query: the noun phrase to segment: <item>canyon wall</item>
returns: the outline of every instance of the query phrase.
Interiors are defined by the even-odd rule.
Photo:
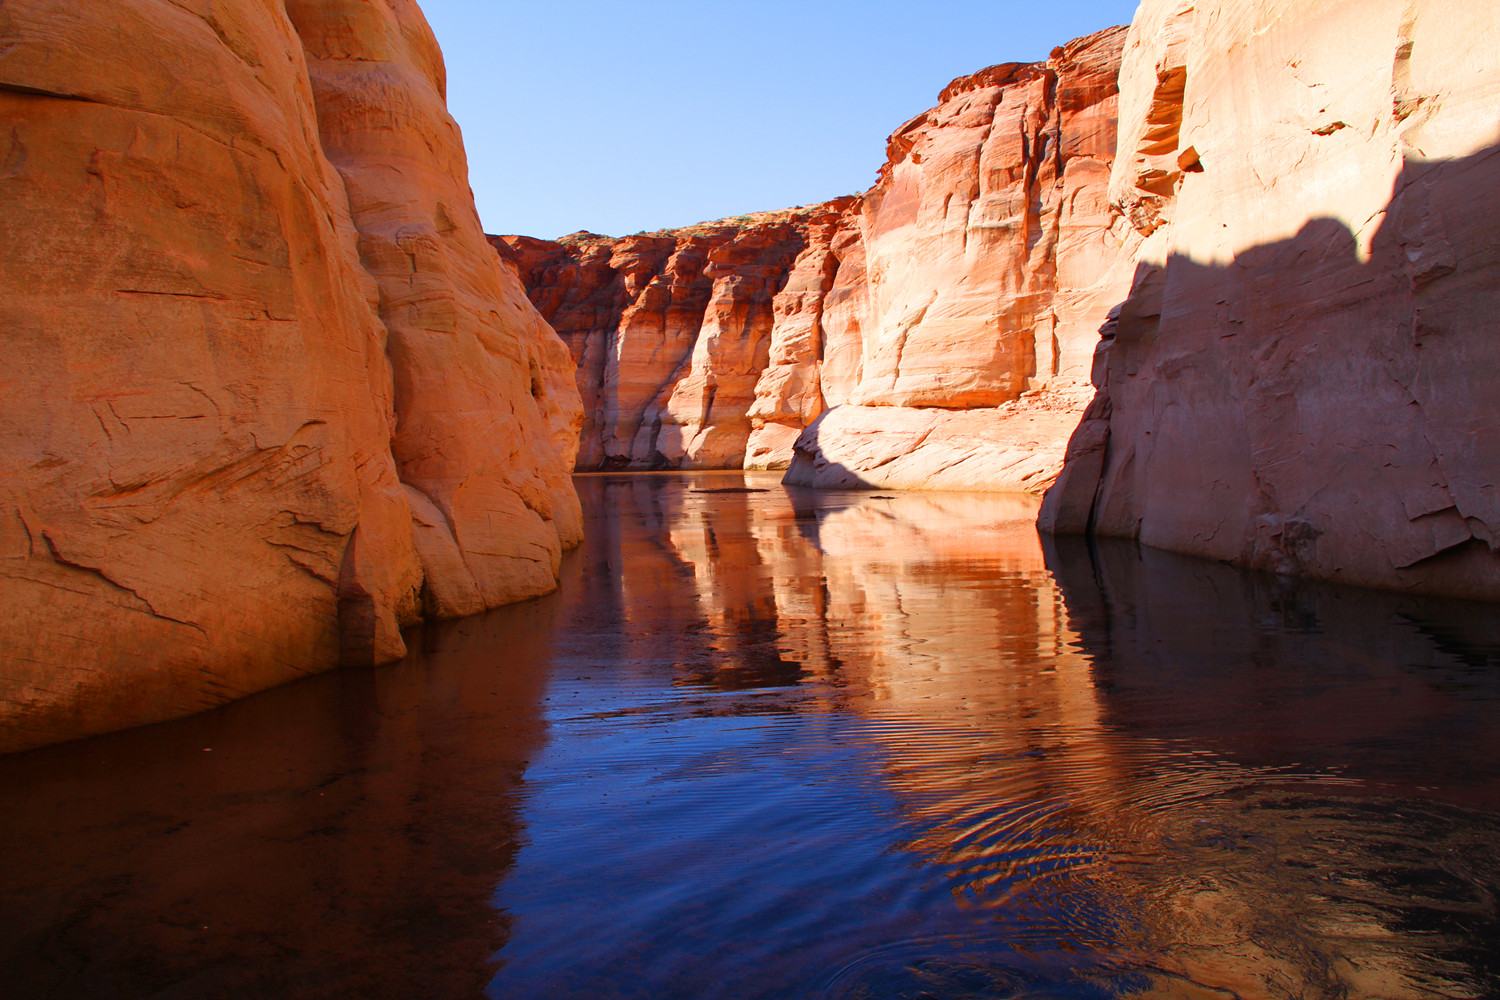
[[[944,89],[937,107],[909,121],[891,136],[878,183],[864,195],[855,213],[861,259],[846,281],[845,323],[830,326],[830,337],[858,342],[858,366],[825,415],[800,437],[787,482],[801,485],[1041,491],[1057,475],[1065,442],[1088,398],[1088,368],[1102,318],[1127,289],[1135,240],[1129,226],[1108,208],[1107,190],[1115,146],[1116,80],[1124,29],[1111,29],[1068,43],[1043,64],[1003,64],[957,80]]]
[[[1120,152],[1111,183],[1111,199],[1144,240],[1130,294],[1110,317],[1095,372],[1098,393],[1070,445],[1067,467],[1042,508],[1044,530],[1135,537],[1153,546],[1270,570],[1367,585],[1500,598],[1500,482],[1500,184],[1500,23],[1489,9],[1448,0],[1350,2],[1145,0],[1130,31],[1121,74]]]
[[[8,618],[0,639],[0,752],[189,713],[340,662],[370,664],[403,655],[400,627],[424,615],[457,615],[553,589],[560,551],[580,538],[581,520],[568,475],[581,416],[567,353],[487,247],[472,202],[458,129],[444,109],[442,56],[419,11],[409,0],[229,0],[216,3],[126,0],[108,6],[24,0],[0,5],[0,328],[0,583]]]
[[[852,199],[617,239],[582,232],[555,242],[515,236],[489,238],[525,282],[533,302],[571,348],[586,414],[578,454],[579,469],[785,467],[793,439],[823,408],[813,364],[819,345],[819,319],[836,262],[834,247]]]
[[[535,304],[573,349],[587,417],[579,468],[789,468],[787,481],[807,485],[1041,491],[1056,475],[1067,439],[1090,396],[1089,365],[1105,313],[1127,293],[1138,235],[1107,202],[1116,138],[1117,72],[1125,31],[1117,27],[1068,43],[1042,64],[1003,64],[951,82],[934,107],[896,130],[876,185],[859,198],[619,239],[579,233],[556,242],[509,236],[491,239],[515,265]]]

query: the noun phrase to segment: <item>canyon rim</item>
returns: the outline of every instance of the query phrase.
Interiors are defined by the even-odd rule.
[[[1003,63],[951,81],[934,107],[900,126],[890,137],[876,184],[863,194],[816,205],[616,239],[581,233],[554,242],[514,236],[491,237],[525,282],[532,300],[573,350],[587,416],[578,468],[788,468],[787,482],[808,486],[1041,492],[1057,475],[1066,442],[1090,394],[1089,371],[1101,317],[1128,292],[1138,236],[1107,199],[1116,141],[1118,67],[1126,30],[1112,27],[1061,46],[1043,63]]]

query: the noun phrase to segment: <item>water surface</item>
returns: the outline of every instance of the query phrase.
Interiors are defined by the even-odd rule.
[[[1293,583],[1124,545],[1040,544],[1029,499],[977,495],[828,493],[783,489],[772,476],[692,474],[580,476],[590,540],[567,561],[559,595],[412,634],[413,656],[386,669],[327,674],[191,719],[0,760],[0,979],[16,997],[916,998],[921,997],[1485,997],[1500,994],[1500,616],[1492,608]]]

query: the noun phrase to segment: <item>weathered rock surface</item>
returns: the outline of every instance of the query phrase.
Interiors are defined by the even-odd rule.
[[[582,232],[555,242],[515,236],[490,237],[497,250],[515,266],[537,307],[572,350],[586,414],[578,459],[579,469],[785,467],[795,436],[823,410],[816,374],[822,304],[838,261],[832,248],[851,198],[799,209],[767,213],[618,239]]]
[[[1115,165],[1111,197],[1145,239],[1130,296],[1110,321],[1096,374],[1097,396],[1070,447],[1067,469],[1043,507],[1044,529],[1137,537],[1153,546],[1284,572],[1370,585],[1500,598],[1500,483],[1500,182],[1500,26],[1490,10],[1442,0],[1330,3],[1146,0],[1132,26],[1122,69],[1121,155]]]
[[[430,574],[425,593],[428,611],[446,617],[468,614],[553,589],[562,548],[581,541],[581,515],[569,476],[581,408],[571,387],[572,364],[563,346],[531,306],[510,270],[497,267],[474,210],[460,132],[444,107],[442,54],[414,3],[367,4],[361,0],[285,0],[306,52],[324,153],[341,174],[358,235],[359,258],[376,280],[395,376],[395,426],[391,448],[414,511],[435,507],[447,524],[434,541],[445,550],[451,537],[462,557],[462,571]],[[421,529],[415,537],[425,566],[434,560]]]
[[[800,438],[788,482],[826,487],[867,484],[904,488],[1042,490],[1059,471],[1065,441],[1087,399],[1088,370],[1100,320],[1128,286],[1135,236],[1108,204],[1107,190],[1115,146],[1116,76],[1124,29],[1109,29],[1062,46],[1045,64],[1003,64],[955,81],[942,93],[939,106],[896,130],[878,184],[863,197],[857,219],[864,249],[859,369],[846,397],[831,389],[827,414]]]
[[[0,752],[184,714],[320,669],[401,655],[400,626],[422,614],[455,614],[550,590],[559,548],[578,539],[580,519],[566,474],[579,415],[566,354],[486,247],[467,189],[459,133],[444,110],[441,56],[418,10],[407,0],[188,3],[136,0],[102,6],[28,0],[0,6],[0,237],[9,249],[0,259],[0,582],[8,617],[0,638]]]
[[[554,243],[518,237],[491,238],[516,264],[534,302],[572,347],[588,418],[579,467],[790,467],[787,481],[808,485],[1041,491],[1058,471],[1065,442],[1089,396],[1088,367],[1104,315],[1127,292],[1137,236],[1106,198],[1115,146],[1116,82],[1123,27],[1075,40],[1041,64],[1002,64],[952,82],[934,107],[896,130],[877,184],[858,199],[618,240],[581,233]]]

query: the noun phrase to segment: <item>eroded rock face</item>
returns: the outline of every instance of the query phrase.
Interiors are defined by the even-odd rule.
[[[415,4],[401,0],[372,5],[360,0],[285,0],[306,52],[323,150],[342,176],[358,238],[359,259],[376,280],[395,376],[395,427],[391,445],[400,476],[422,529],[435,507],[449,531],[417,531],[416,540],[425,565],[453,566],[450,573],[431,573],[424,592],[429,612],[450,618],[547,592],[554,587],[561,550],[581,540],[581,513],[568,476],[581,408],[571,389],[571,360],[508,270],[497,266],[478,220],[467,184],[468,169],[458,128],[446,111],[441,53]],[[450,538],[462,556],[461,565],[451,563]]]
[[[1500,216],[1500,27],[1490,11],[1438,0],[1307,5],[1284,0],[1146,1],[1132,27],[1122,70],[1121,152],[1112,181],[1112,198],[1145,239],[1131,292],[1110,323],[1096,376],[1099,393],[1070,448],[1068,467],[1043,508],[1045,529],[1137,537],[1154,546],[1284,572],[1363,584],[1488,597],[1500,597],[1500,559],[1494,554],[1500,519],[1500,398],[1493,389],[1500,370]]]
[[[516,237],[491,238],[515,261],[535,303],[569,343],[579,364],[579,388],[593,424],[586,425],[579,467],[787,467],[789,482],[808,485],[1041,491],[1056,475],[1068,435],[1089,398],[1088,366],[1105,313],[1127,292],[1137,235],[1107,201],[1115,145],[1116,81],[1123,27],[1073,41],[1044,63],[999,65],[950,83],[937,107],[904,124],[892,137],[878,183],[858,199],[614,241],[582,233],[555,243]]]
[[[406,0],[182,3],[136,0],[103,7],[29,0],[0,7],[0,233],[10,250],[0,257],[0,409],[0,579],[9,623],[0,635],[0,752],[189,713],[339,662],[386,661],[404,652],[399,627],[422,614],[457,614],[551,589],[558,550],[579,537],[578,509],[566,476],[578,416],[568,356],[487,249],[466,188],[459,134],[443,109],[441,56],[417,8]]]
[[[513,236],[489,238],[525,283],[536,306],[571,348],[586,413],[578,459],[579,469],[785,467],[796,435],[824,409],[816,379],[823,301],[838,263],[832,246],[853,198],[830,203],[618,239],[580,232],[557,242]]]
[[[1099,324],[1127,287],[1136,237],[1108,203],[1107,192],[1115,146],[1116,76],[1124,29],[1109,29],[1062,46],[1045,64],[1003,64],[955,81],[942,93],[939,106],[905,124],[891,138],[879,182],[863,199],[857,221],[864,248],[859,368],[852,385],[824,385],[830,411],[801,437],[787,481],[807,485],[1041,491],[1057,475],[1067,437],[1088,399],[1087,378]]]

